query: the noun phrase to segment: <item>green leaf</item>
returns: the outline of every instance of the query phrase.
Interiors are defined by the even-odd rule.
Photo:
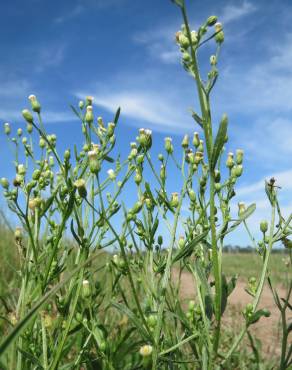
[[[119,311],[127,316],[137,329],[137,330],[144,339],[144,340],[148,341],[152,341],[152,340],[148,333],[145,329],[143,325],[141,323],[138,317],[130,310],[125,306],[123,305],[112,301],[112,306],[116,308]]]
[[[228,286],[227,282],[226,277],[223,273],[222,275],[222,279],[221,292],[221,315],[223,314],[226,308],[227,304],[228,290]]]
[[[2,342],[0,345],[0,357],[4,353],[11,344],[20,336],[23,331],[28,325],[32,319],[33,319],[44,304],[75,275],[76,273],[90,262],[96,258],[100,254],[96,254],[96,255],[90,258],[82,264],[80,265],[67,276],[63,281],[58,284],[39,300],[39,301],[27,314],[24,318],[20,320],[14,328]]]
[[[192,111],[192,116],[194,120],[198,123],[201,128],[203,128],[203,120],[197,113],[192,110],[191,113]]]
[[[237,275],[233,276],[232,277],[228,283],[227,286],[227,295],[229,296],[235,288],[236,287],[237,279],[238,279]]]
[[[183,258],[190,256],[194,250],[195,246],[204,239],[207,235],[209,231],[210,230],[207,230],[201,234],[197,236],[191,241],[187,244],[186,243],[185,247],[180,250],[174,255],[173,262],[174,263],[178,261]]]
[[[242,221],[246,219],[252,215],[256,209],[256,204],[254,203],[249,206],[248,206],[246,210],[239,215],[240,220]]]
[[[261,309],[261,310],[256,311],[248,321],[249,324],[253,324],[257,322],[260,318],[264,316],[265,317],[269,317],[271,314],[269,310],[265,309]]]
[[[78,112],[73,105],[70,105],[70,106],[72,110],[78,118],[82,121],[83,121],[83,117],[82,117],[81,113]]]
[[[114,120],[115,125],[116,125],[119,119],[120,114],[121,110],[121,109],[119,106],[118,108],[115,115]]]
[[[227,132],[228,122],[228,118],[226,114],[224,114],[221,120],[219,127],[214,144],[212,153],[211,162],[210,167],[211,165],[211,170],[214,170],[220,154],[222,150],[224,145]]]

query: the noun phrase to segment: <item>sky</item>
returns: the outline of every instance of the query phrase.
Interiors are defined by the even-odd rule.
[[[68,107],[88,95],[94,96],[94,109],[96,114],[111,120],[115,110],[121,105],[122,112],[117,134],[117,142],[123,156],[127,155],[130,142],[134,140],[140,127],[150,128],[153,132],[153,153],[158,154],[162,150],[164,137],[172,136],[175,148],[179,151],[181,139],[185,133],[191,134],[199,129],[190,116],[190,108],[198,110],[198,102],[194,83],[181,67],[179,51],[173,37],[182,23],[180,11],[170,0],[65,0],[61,1],[27,0],[12,0],[1,4],[0,41],[1,48],[0,67],[0,123],[9,122],[14,130],[24,126],[20,111],[29,106],[27,95],[35,94],[42,105],[43,118],[48,132],[58,134],[58,147],[62,150],[76,143],[81,146],[80,125]],[[264,192],[264,180],[274,176],[281,187],[279,198],[286,216],[292,212],[292,65],[292,2],[287,0],[255,1],[211,1],[186,0],[192,30],[197,28],[210,15],[217,15],[224,27],[225,39],[218,64],[219,76],[212,98],[214,125],[217,125],[224,112],[229,116],[229,142],[225,150],[233,151],[240,147],[245,151],[244,173],[238,184],[237,196],[234,200],[234,211],[239,200],[248,204],[257,201],[257,210],[250,223],[252,231],[258,232],[257,222],[271,214]],[[12,162],[5,136],[0,134],[0,176],[12,177]],[[215,43],[209,43],[199,55],[202,74],[208,72],[209,56],[215,52]],[[230,242],[242,245],[250,243],[242,231]],[[176,180],[174,176],[171,180],[174,189]]]

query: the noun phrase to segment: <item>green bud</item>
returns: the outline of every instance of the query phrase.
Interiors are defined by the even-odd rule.
[[[78,105],[79,105],[80,110],[82,110],[84,107],[84,101],[80,100]]]
[[[85,299],[89,298],[91,295],[91,289],[90,284],[88,280],[83,280],[82,285],[82,297]]]
[[[144,160],[144,156],[145,155],[141,154],[137,156],[137,164],[142,164]]]
[[[268,229],[268,222],[265,220],[264,220],[260,222],[260,229],[262,233],[266,233]]]
[[[67,161],[71,160],[70,159],[71,153],[70,155],[70,151],[68,148],[66,151],[65,149],[64,155],[64,159]]]
[[[173,153],[172,137],[171,139],[171,137],[167,137],[163,140],[165,141],[165,145],[164,146],[167,153],[169,154]]]
[[[28,109],[24,109],[22,112],[23,117],[27,122],[32,124],[33,122],[33,117],[31,113]]]
[[[18,128],[17,130],[17,134],[20,138],[21,137],[23,132],[21,128]]]
[[[217,16],[212,16],[208,17],[208,18],[206,22],[207,26],[211,27],[212,26],[216,24],[217,20]]]
[[[160,173],[160,177],[162,181],[165,181],[166,177],[166,169],[164,165],[161,165]]]
[[[238,177],[240,177],[242,174],[243,170],[243,166],[242,165],[238,165],[234,167],[235,176]]]
[[[77,189],[78,193],[81,198],[86,198],[87,194],[87,192],[85,184],[86,184],[85,180],[81,178],[81,179],[76,180],[74,183],[74,185]]]
[[[170,205],[174,208],[176,208],[179,204],[179,194],[177,192],[173,192],[171,195]]]
[[[193,140],[193,144],[196,148],[198,147],[200,143],[199,136],[198,132],[194,132]]]
[[[94,118],[92,110],[93,110],[92,106],[90,105],[89,104],[86,108],[85,121],[86,122],[90,124],[93,122]]]
[[[42,147],[42,149],[46,146],[46,142],[44,138],[41,137],[39,141],[39,145],[41,149]]]
[[[215,35],[215,41],[219,44],[223,43],[224,39],[224,33],[222,29],[222,24],[218,22],[218,23],[215,24],[215,32],[219,32]]]
[[[211,55],[210,60],[210,65],[212,66],[216,66],[217,62],[217,59],[215,55]]]
[[[188,193],[189,195],[189,197],[192,202],[196,202],[196,194],[194,190],[193,189],[189,189]]]
[[[239,165],[241,165],[243,161],[243,155],[244,153],[242,149],[237,149],[236,152],[236,163]]]
[[[182,236],[180,236],[178,241],[178,245],[180,249],[184,248],[186,241],[185,243],[185,238]]]
[[[38,180],[39,179],[41,175],[41,171],[38,169],[34,170],[34,171],[32,175],[32,179],[34,180]]]
[[[29,97],[30,103],[31,101],[32,110],[37,113],[40,113],[41,109],[41,108],[40,104],[36,98],[36,96],[34,95],[30,95]]]
[[[163,243],[163,237],[160,235],[159,234],[157,241],[157,243],[161,246]]]
[[[0,183],[1,181],[1,184],[4,189],[8,189],[9,187],[9,180],[8,182],[7,178],[3,178],[5,177],[1,178]]]
[[[33,130],[33,125],[31,123],[27,123],[27,124],[26,128],[28,133],[31,134]]]
[[[136,173],[134,179],[135,183],[138,185],[142,182],[142,176],[140,171],[138,170],[136,170]]]
[[[182,141],[182,144],[181,144],[184,149],[188,148],[189,144],[189,136],[187,135],[185,135]]]
[[[7,136],[8,135],[11,133],[11,128],[9,123],[4,123],[4,132]]]
[[[241,216],[246,210],[246,208],[245,203],[241,202],[239,202],[238,205],[238,215]]]
[[[233,154],[234,153],[230,152],[229,151],[228,156],[226,163],[227,168],[231,169],[234,165]]]

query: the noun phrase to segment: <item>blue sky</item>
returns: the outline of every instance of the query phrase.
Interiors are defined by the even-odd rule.
[[[182,69],[174,35],[181,25],[180,11],[168,0],[75,0],[69,1],[14,0],[1,3],[0,42],[1,47],[0,70],[0,122],[10,122],[14,129],[23,125],[20,112],[28,105],[27,96],[35,93],[42,104],[43,116],[48,131],[58,134],[60,148],[72,147],[74,141],[81,145],[80,126],[69,109],[69,103],[77,104],[80,98],[92,94],[95,98],[95,112],[109,120],[119,104],[123,110],[117,135],[118,143],[123,155],[127,155],[129,142],[135,139],[138,127],[152,128],[154,135],[154,153],[158,153],[163,147],[163,137],[171,135],[178,148],[184,133],[192,134],[197,128],[190,117],[189,108],[198,109],[196,93],[192,80]],[[242,148],[245,152],[245,173],[240,180],[237,198],[233,201],[258,202],[258,208],[251,224],[252,229],[257,230],[256,222],[269,214],[264,192],[264,179],[274,176],[282,188],[280,196],[285,214],[291,213],[292,207],[292,68],[292,3],[288,1],[205,1],[187,0],[192,28],[196,29],[209,15],[216,14],[225,27],[225,40],[218,67],[220,74],[213,96],[215,124],[225,111],[230,119],[228,151]],[[12,167],[7,159],[5,137],[1,135],[1,176],[12,176]],[[206,47],[200,56],[203,71],[207,71],[209,56],[214,52],[213,43]],[[241,234],[241,240],[231,240],[244,245],[248,239]]]

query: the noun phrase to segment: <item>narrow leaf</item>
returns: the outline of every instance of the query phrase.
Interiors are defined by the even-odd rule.
[[[211,160],[211,170],[214,170],[220,154],[222,150],[224,145],[227,132],[228,122],[228,118],[226,114],[224,114],[221,120],[219,128],[216,137],[213,148]]]

